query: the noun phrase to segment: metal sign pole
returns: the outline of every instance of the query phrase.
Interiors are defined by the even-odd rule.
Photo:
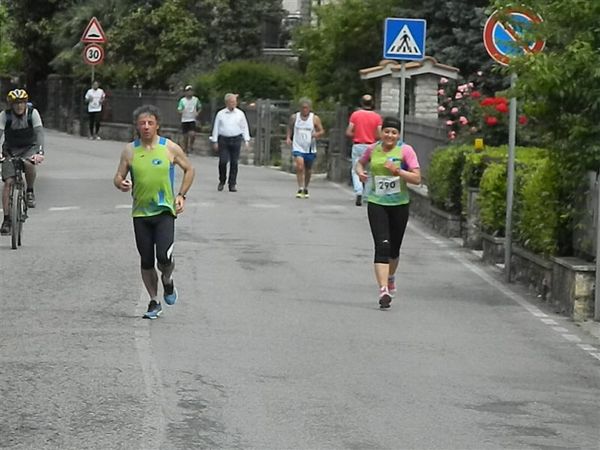
[[[404,132],[405,110],[405,102],[406,80],[406,69],[405,65],[406,65],[405,61],[401,61],[401,70],[400,93],[400,97],[399,101],[400,111],[400,123],[401,127],[400,132],[400,139],[403,143],[404,139]]]
[[[505,236],[505,277],[507,282],[511,282],[511,266],[512,244],[512,218],[514,190],[515,166],[516,123],[517,117],[517,101],[514,96],[510,98],[509,109],[508,163],[507,172],[507,186],[506,209]],[[511,89],[515,89],[517,76],[514,72],[511,76]]]
[[[595,307],[594,318],[596,321],[600,321],[600,173],[598,173],[596,180],[596,194],[597,198],[596,207],[596,262],[595,293]]]
[[[94,83],[95,79],[95,67],[93,64],[91,67],[91,80],[92,84]]]

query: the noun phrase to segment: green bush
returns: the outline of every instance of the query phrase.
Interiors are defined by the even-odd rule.
[[[483,151],[472,151],[465,154],[465,160],[461,177],[462,191],[462,204],[466,206],[467,202],[468,188],[478,188],[483,174],[488,165],[495,163],[499,163],[506,164],[508,159],[508,146],[492,147],[487,146]],[[532,147],[517,147],[515,151],[516,166],[527,164],[544,158],[548,155],[548,150]],[[464,210],[462,214],[467,214]]]
[[[558,172],[555,166],[549,158],[545,158],[530,166],[531,169],[521,174],[519,194],[519,200],[516,206],[517,212],[515,223],[515,240],[523,247],[534,252],[549,255],[557,254],[558,248],[558,234],[560,219],[560,206],[556,181]]]
[[[448,212],[455,213],[460,213],[462,209],[461,202],[461,175],[465,159],[465,154],[471,150],[473,146],[467,145],[461,145],[459,146],[450,146],[437,149],[432,156],[431,162],[427,174],[427,179],[429,194],[432,204],[437,207]]]
[[[288,99],[293,97],[300,79],[300,72],[284,65],[243,60],[222,63],[214,72],[197,77],[194,86],[202,100],[215,96],[221,98],[228,92],[239,93],[241,100],[251,101],[258,99]]]
[[[504,235],[506,208],[506,180],[507,176],[505,163],[491,163],[486,169],[481,177],[479,198],[480,214],[480,222],[483,231],[493,235]]]

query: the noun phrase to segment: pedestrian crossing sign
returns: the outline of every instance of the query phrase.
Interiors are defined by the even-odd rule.
[[[390,18],[386,18],[384,30],[384,38],[383,59],[410,60],[412,61],[424,59],[425,55],[426,20],[422,19]]]

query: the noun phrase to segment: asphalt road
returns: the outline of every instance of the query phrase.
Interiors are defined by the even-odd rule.
[[[130,196],[113,189],[112,180],[124,143],[87,140],[49,131],[47,158],[40,171],[37,187],[38,205],[25,225],[24,247],[11,251],[8,237],[0,240],[0,448],[31,449],[231,449],[600,449],[600,342],[564,317],[555,315],[514,286],[506,287],[495,270],[480,265],[476,257],[451,240],[437,237],[413,219],[410,223],[403,248],[397,283],[399,294],[389,311],[379,311],[372,267],[372,244],[364,207],[354,207],[351,190],[316,176],[308,200],[295,199],[295,177],[274,169],[240,166],[238,193],[217,192],[217,159],[192,156],[198,177],[188,196],[187,209],[176,221],[175,280],[181,298],[156,321],[140,319],[148,300],[141,283],[129,209]]]

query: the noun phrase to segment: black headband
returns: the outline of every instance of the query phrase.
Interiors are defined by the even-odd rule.
[[[388,116],[383,119],[382,128],[382,129],[389,128],[394,128],[398,130],[401,128],[399,119],[395,117]]]

